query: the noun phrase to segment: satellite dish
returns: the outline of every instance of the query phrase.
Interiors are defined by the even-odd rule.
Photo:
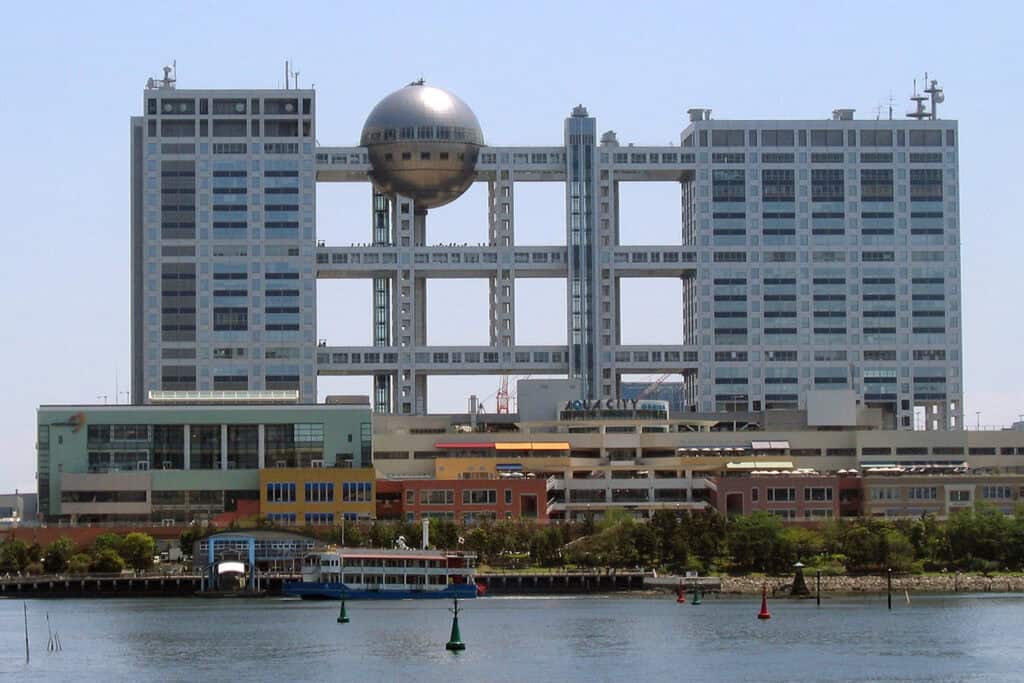
[[[234,106],[235,112],[238,113],[245,113],[245,104],[241,102],[237,102]]]

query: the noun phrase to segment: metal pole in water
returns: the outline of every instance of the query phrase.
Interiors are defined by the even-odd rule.
[[[819,569],[816,573],[816,603],[819,607],[821,603],[821,573]]]
[[[26,664],[29,664],[30,660],[30,656],[29,637],[27,619],[27,603],[23,603],[24,618],[25,634],[25,642],[26,660]]]
[[[891,610],[892,608],[892,568],[890,567],[887,571],[887,589],[888,609]]]

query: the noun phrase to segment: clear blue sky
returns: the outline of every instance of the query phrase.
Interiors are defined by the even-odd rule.
[[[197,3],[8,3],[0,37],[0,122],[5,133],[0,178],[5,239],[1,275],[6,322],[0,329],[0,355],[6,367],[0,399],[0,491],[35,488],[35,409],[38,404],[115,401],[115,374],[124,391],[129,372],[129,116],[140,113],[144,81],[176,58],[181,88],[278,87],[286,58],[294,60],[303,86],[315,83],[318,93],[318,140],[325,145],[355,144],[366,113],[381,96],[419,76],[457,93],[473,107],[491,144],[560,144],[562,120],[574,104],[585,103],[603,130],[615,129],[623,142],[662,144],[678,140],[688,106],[709,106],[717,118],[826,118],[834,107],[855,107],[863,118],[894,94],[897,116],[906,112],[912,82],[927,70],[947,88],[941,116],[960,120],[966,414],[969,423],[1008,424],[1024,411],[1024,323],[1021,316],[1024,191],[1020,37],[1022,11],[1017,3],[647,3]],[[486,342],[486,285],[481,282],[460,287],[474,306],[454,305],[454,283],[431,285],[430,342]],[[335,343],[369,341],[369,287],[364,284],[326,283],[320,301],[321,334]],[[319,190],[320,237],[341,244],[368,240],[366,189],[333,187]],[[519,287],[520,341],[563,341],[564,290],[543,281]],[[626,242],[650,243],[675,230],[672,189],[630,189],[625,198]],[[516,227],[525,242],[564,242],[560,191],[537,187],[520,192]],[[626,340],[671,340],[679,320],[650,302],[673,287],[656,281],[627,290]],[[431,217],[431,241],[479,242],[486,239],[485,191],[479,188]],[[497,386],[493,377],[432,382],[432,409],[461,409],[470,391],[486,396]],[[368,390],[369,382],[323,381],[323,391]]]

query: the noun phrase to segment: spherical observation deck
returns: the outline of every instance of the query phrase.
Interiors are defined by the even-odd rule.
[[[449,92],[426,84],[421,79],[392,93],[379,102],[370,113],[363,127],[360,144],[367,148],[372,169],[371,178],[376,188],[381,192],[413,198],[417,211],[438,207],[453,201],[467,189],[475,178],[475,170],[479,149],[484,143],[481,127],[475,115],[465,102]]]

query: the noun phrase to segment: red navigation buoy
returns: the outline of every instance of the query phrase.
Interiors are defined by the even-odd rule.
[[[684,591],[680,588],[677,592],[677,597],[676,602],[680,604],[686,604],[686,599]]]
[[[760,611],[757,616],[758,619],[763,620],[770,619],[771,615],[768,610],[767,603],[767,590],[766,585],[763,585],[762,590],[762,598],[761,607]]]

